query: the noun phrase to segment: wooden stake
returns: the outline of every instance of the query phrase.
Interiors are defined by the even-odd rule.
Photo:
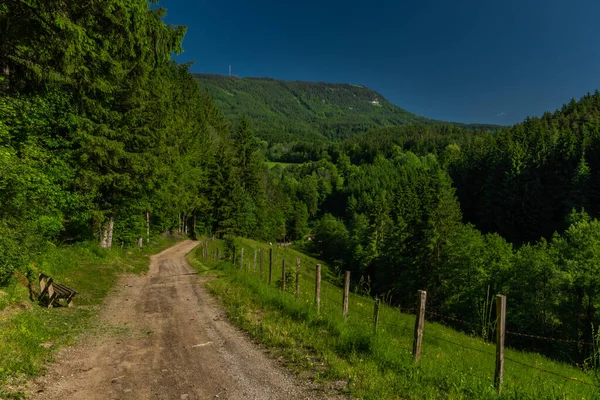
[[[377,331],[379,319],[380,299],[378,298],[376,298],[374,304],[374,314],[373,318],[374,330],[374,335],[378,334],[377,333]]]
[[[284,258],[282,261],[282,288],[281,286],[282,292],[285,292],[286,288],[286,261]]]
[[[320,313],[321,295],[321,264],[317,264],[316,269],[316,274],[315,295],[315,301],[317,313],[318,314]]]
[[[146,242],[149,243],[150,239],[150,212],[148,211],[146,211]]]
[[[426,300],[427,291],[419,290],[418,293],[418,304],[415,325],[414,333],[413,350],[413,354],[414,360],[417,364],[420,361],[423,332],[425,312]]]
[[[254,273],[256,273],[257,261],[257,250],[255,247],[254,252],[253,265],[253,269]]]
[[[263,266],[264,250],[262,247],[260,250],[260,262],[259,271],[260,277],[262,280],[263,274]]]
[[[499,394],[501,393],[503,383],[504,365],[504,353],[505,333],[506,311],[506,296],[502,295],[496,295],[496,359],[495,382],[495,386]]]
[[[297,257],[296,276],[296,300],[299,300],[300,290],[300,276],[301,260],[300,256]]]
[[[272,270],[273,262],[273,250],[271,247],[269,250],[269,279],[268,281],[269,285],[271,284],[272,280],[272,276],[273,268]]]
[[[241,248],[240,264],[240,268],[243,269],[244,269],[244,247]]]
[[[350,285],[350,271],[345,271],[345,280],[343,296],[343,314],[344,318],[347,318],[348,314],[349,291]]]

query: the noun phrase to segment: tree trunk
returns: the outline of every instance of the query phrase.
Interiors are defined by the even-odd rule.
[[[114,224],[114,218],[115,220],[114,214],[111,214],[108,226],[107,235],[107,240],[106,244],[108,249],[111,249],[112,247],[113,234]]]
[[[192,231],[194,235],[196,234],[197,220],[196,212],[194,212],[193,221],[193,231]]]
[[[143,245],[143,239],[144,238],[140,237],[138,239],[138,249],[142,249]]]
[[[10,87],[9,86],[9,82],[10,70],[8,65],[5,65],[2,70],[2,73],[5,79],[5,81],[3,84],[4,87],[7,91]]]
[[[100,247],[102,248],[106,248],[108,247],[107,243],[108,235],[108,230],[106,225],[103,225],[101,228],[101,234]]]
[[[146,211],[146,243],[149,243],[150,239],[150,212],[148,211]]]

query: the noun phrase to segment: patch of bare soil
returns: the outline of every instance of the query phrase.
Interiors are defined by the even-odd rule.
[[[46,374],[30,383],[28,391],[32,399],[286,399],[326,399],[325,394],[293,376],[267,355],[227,321],[224,312],[200,284],[202,279],[195,274],[185,259],[185,255],[196,246],[196,242],[184,241],[151,258],[150,272],[144,276],[125,276],[121,281],[119,289],[108,298],[98,319],[99,334],[88,335],[77,345],[60,352]]]

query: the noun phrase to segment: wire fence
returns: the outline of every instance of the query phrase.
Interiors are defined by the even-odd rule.
[[[347,293],[349,306],[347,314],[343,314],[344,294],[342,288],[324,278],[321,282],[320,303],[320,312],[323,317],[343,319],[347,325],[362,328],[371,325],[375,335],[380,330],[396,338],[389,344],[412,353],[417,336],[418,308],[406,308],[394,307],[382,302],[378,310],[376,305],[377,299],[365,297],[360,293]],[[492,371],[497,374],[497,369],[493,368],[498,361],[498,350],[493,351],[489,348],[492,343],[482,339],[474,342],[488,349],[479,348],[444,337],[433,329],[437,322],[449,321],[467,326],[480,333],[488,327],[481,323],[472,322],[454,315],[448,315],[424,309],[423,320],[428,317],[427,322],[434,325],[423,330],[420,339],[425,341],[425,347],[439,345],[440,342],[468,352],[476,353],[486,358],[486,365],[490,366],[488,371],[473,364],[461,370],[455,367],[459,360],[447,365],[453,372],[471,376],[487,384],[495,384],[496,378],[492,379]],[[581,384],[594,390],[595,395],[600,395],[600,384],[589,382],[590,376],[575,368],[572,369],[582,373],[577,377],[570,377],[558,372],[527,363],[510,356],[503,356],[504,361],[560,379],[563,385],[567,383]],[[254,264],[254,256],[251,249],[246,256],[252,260],[240,268],[249,273],[258,275],[262,269],[262,282],[268,285],[266,281],[270,270],[273,277],[271,285],[280,284],[283,279],[281,266],[269,265],[269,257],[257,255],[256,268]],[[282,292],[283,295],[294,295],[305,302],[307,307],[313,308],[316,301],[314,287],[316,276],[303,268],[301,262],[300,277],[300,289],[304,288],[309,282],[311,290],[294,293],[296,289],[295,280],[288,283],[289,291]],[[506,330],[504,336],[514,336],[554,342],[593,346],[594,344],[583,341],[549,337]],[[296,280],[296,258],[285,268]],[[431,354],[424,353],[425,359],[431,358]],[[397,338],[403,338],[405,343],[400,342]],[[258,264],[262,258],[263,266]],[[373,312],[367,309],[373,306]],[[217,254],[213,253],[214,260]]]
[[[581,344],[591,346],[595,346],[595,344],[593,343],[586,342],[582,340],[575,340],[555,338],[542,336],[523,333],[518,332],[506,331],[506,334],[522,337],[531,338],[547,341],[566,343],[577,344]]]

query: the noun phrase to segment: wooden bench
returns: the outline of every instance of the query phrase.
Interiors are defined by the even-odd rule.
[[[39,301],[43,302],[46,297],[47,299],[46,301],[48,309],[53,307],[53,303],[59,299],[65,299],[68,307],[72,307],[72,302],[74,297],[77,293],[76,291],[64,285],[54,283],[53,279],[46,275],[41,272],[39,276],[40,290]]]

